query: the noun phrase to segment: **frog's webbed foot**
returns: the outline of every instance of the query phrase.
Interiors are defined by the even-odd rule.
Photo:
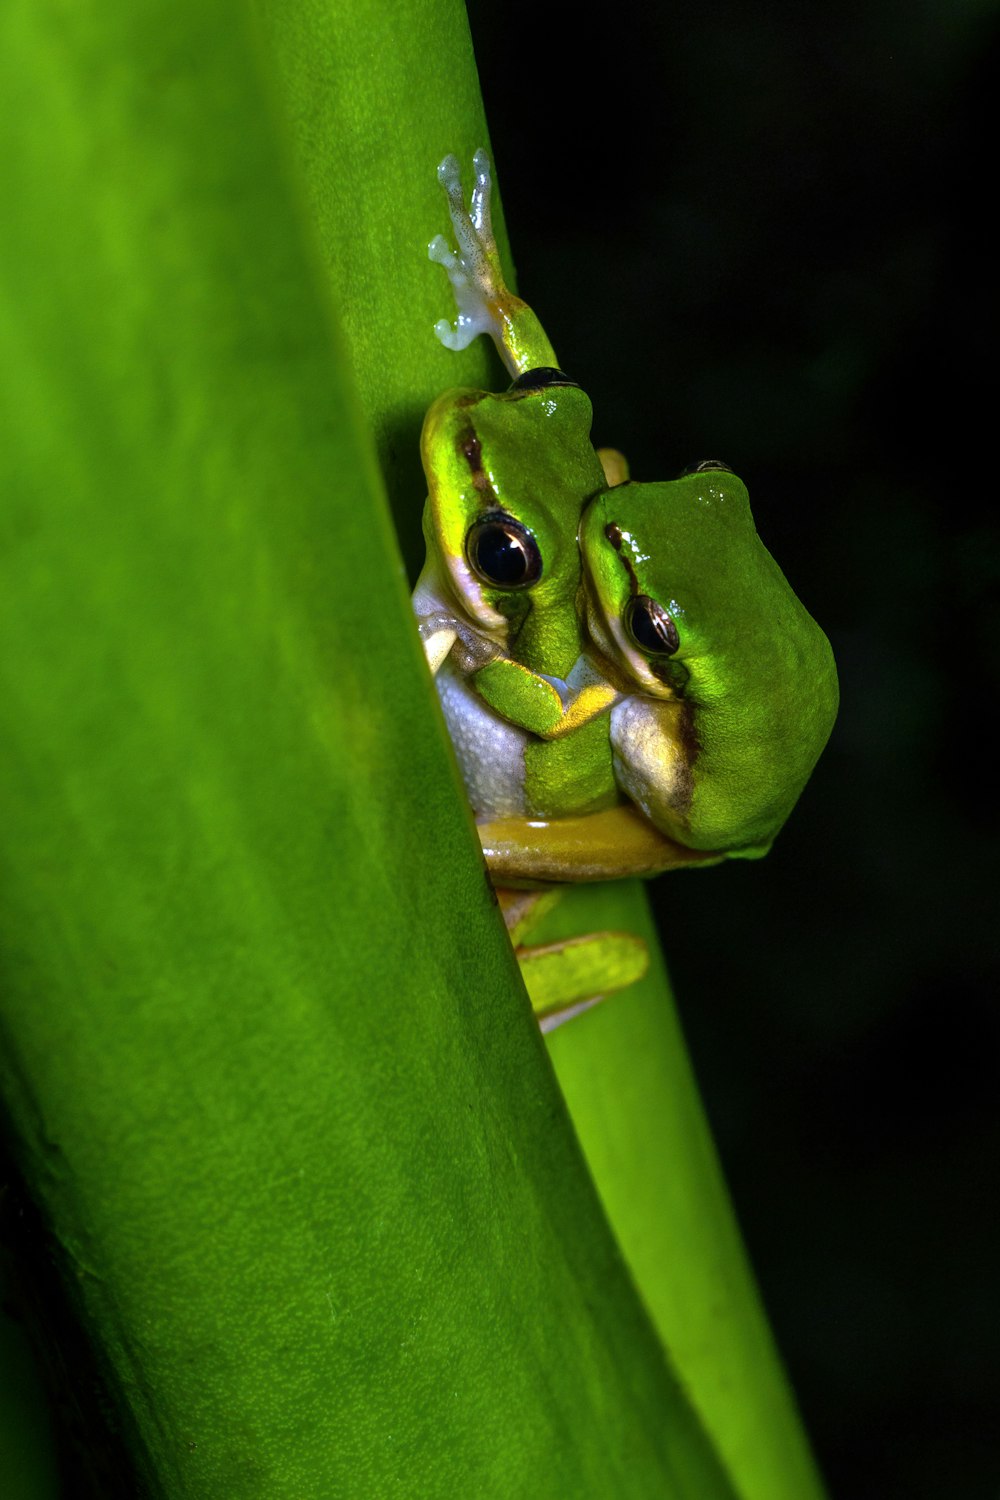
[[[455,351],[464,349],[482,332],[496,339],[503,337],[497,313],[498,299],[506,293],[492,227],[490,208],[491,178],[490,161],[485,151],[478,149],[473,159],[476,178],[468,210],[465,204],[458,161],[454,155],[447,155],[437,168],[439,181],[447,196],[452,226],[459,252],[452,251],[443,235],[437,235],[428,247],[429,258],[445,269],[451,283],[458,311],[457,321],[454,325],[444,318],[435,325],[435,333],[444,346]]]
[[[549,1031],[584,1012],[617,991],[629,987],[643,977],[649,966],[649,951],[642,939],[630,933],[606,931],[589,933],[541,945],[528,946],[522,941],[560,898],[559,888],[543,891],[515,891],[500,889],[497,894],[526,988],[542,1032]]]
[[[490,202],[492,183],[489,155],[481,148],[474,153],[475,185],[466,208],[458,159],[453,155],[446,156],[437,169],[438,179],[447,197],[451,223],[458,250],[452,249],[443,235],[436,236],[428,246],[428,258],[445,269],[452,287],[458,314],[455,324],[444,318],[435,323],[435,333],[444,346],[455,351],[463,350],[481,333],[491,336],[508,370],[515,376],[533,368],[556,366],[555,354],[530,308],[506,288],[492,226]]]

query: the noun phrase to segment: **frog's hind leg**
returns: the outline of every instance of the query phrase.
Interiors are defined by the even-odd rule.
[[[490,205],[492,182],[490,159],[482,148],[473,157],[475,184],[466,207],[459,165],[454,155],[448,154],[438,167],[438,180],[445,193],[457,252],[442,235],[436,235],[427,248],[430,259],[444,268],[451,283],[457,309],[455,324],[443,318],[435,324],[435,332],[444,346],[455,351],[466,348],[479,333],[490,335],[509,373],[516,378],[538,368],[553,369],[557,363],[552,347],[534,311],[506,287],[493,230]]]
[[[496,892],[540,1029],[545,1033],[582,1013],[608,996],[640,980],[648,969],[649,955],[645,942],[631,933],[602,931],[535,946],[526,946],[523,940],[561,898],[559,887],[541,891],[516,891],[501,889]]]

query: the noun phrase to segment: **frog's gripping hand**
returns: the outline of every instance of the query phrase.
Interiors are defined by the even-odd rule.
[[[455,325],[443,318],[435,326],[435,332],[444,346],[456,351],[466,348],[480,333],[489,334],[512,377],[534,369],[557,366],[554,351],[531,308],[506,288],[490,219],[491,169],[488,154],[480,148],[474,155],[475,182],[468,209],[465,204],[458,161],[454,155],[447,155],[438,167],[438,179],[446,194],[458,253],[439,234],[428,245],[429,258],[444,268],[450,280],[459,313]]]

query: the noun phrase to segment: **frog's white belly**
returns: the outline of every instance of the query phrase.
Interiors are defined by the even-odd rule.
[[[620,789],[660,831],[676,838],[678,824],[691,802],[691,774],[678,728],[679,706],[675,703],[635,695],[624,699],[612,711],[610,732],[615,779]]]
[[[530,734],[498,717],[446,662],[436,674],[436,683],[451,738],[472,806],[476,814],[518,815],[526,813],[524,749]]]

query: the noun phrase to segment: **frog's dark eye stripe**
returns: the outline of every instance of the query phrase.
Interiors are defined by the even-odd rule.
[[[706,459],[685,468],[680,477],[684,477],[698,473],[716,471],[731,473],[735,472],[729,465],[719,459]]]
[[[466,538],[466,554],[472,570],[485,583],[506,590],[526,588],[537,582],[542,575],[542,560],[535,538],[527,528],[510,516],[494,515],[480,520],[470,528]]]
[[[552,367],[540,367],[525,372],[516,378],[509,387],[509,391],[526,390],[554,386],[569,386],[579,388],[577,383],[559,369]]]
[[[679,634],[671,616],[650,596],[639,594],[630,599],[625,608],[624,621],[627,632],[633,641],[642,651],[652,655],[662,656],[671,655],[676,652],[680,644]]]

